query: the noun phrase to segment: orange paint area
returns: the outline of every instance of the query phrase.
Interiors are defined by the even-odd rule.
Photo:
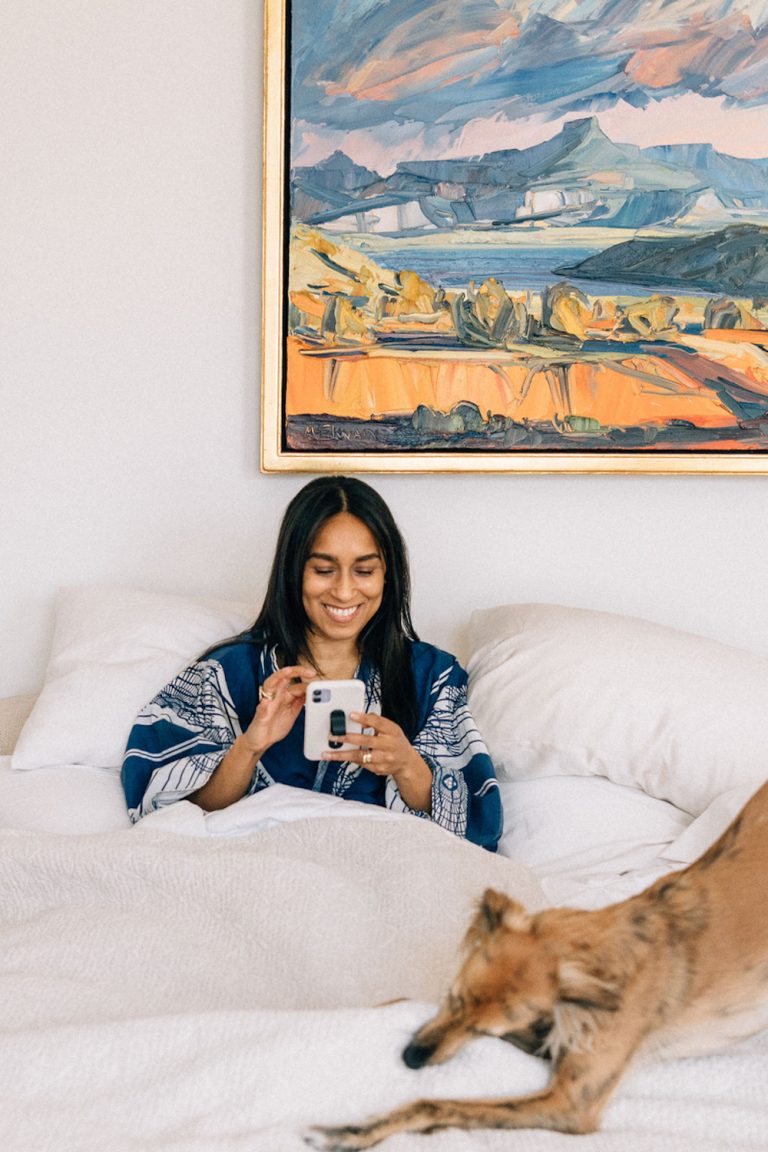
[[[491,278],[460,293],[444,292],[407,268],[396,272],[379,267],[369,255],[307,228],[296,229],[292,250],[289,335],[286,351],[287,381],[283,412],[284,418],[321,416],[367,422],[388,416],[421,422],[417,410],[428,410],[426,425],[435,428],[460,405],[475,406],[474,429],[499,418],[512,424],[555,429],[560,435],[600,435],[620,429],[673,430],[676,446],[684,448],[684,428],[713,431],[713,441],[725,446],[725,437],[744,448],[750,424],[761,438],[768,418],[768,333],[753,305],[725,298],[707,299],[657,294],[617,299],[590,295],[563,280],[541,293],[508,294],[501,283]]]
[[[637,84],[650,89],[673,89],[691,75],[712,76],[727,68],[731,60],[742,55],[741,66],[745,75],[751,67],[761,67],[763,63],[762,48],[754,33],[751,23],[744,12],[740,28],[735,20],[727,19],[708,24],[700,22],[698,28],[695,15],[686,25],[684,31],[671,27],[662,42],[662,34],[657,33],[643,48],[636,51],[625,67],[626,74]]]
[[[518,422],[549,422],[575,416],[595,421],[602,426],[664,425],[672,420],[684,420],[702,428],[727,426],[734,418],[715,392],[654,357],[633,356],[618,364],[600,363],[542,364],[527,358],[457,353],[449,357],[424,353],[400,354],[369,350],[328,352],[322,355],[293,337],[288,342],[288,386],[285,415],[314,414],[368,420],[378,415],[411,414],[420,404],[445,413],[464,400],[476,404],[482,414],[504,415]]]

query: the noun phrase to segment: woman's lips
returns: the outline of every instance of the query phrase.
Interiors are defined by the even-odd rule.
[[[362,606],[358,605],[346,608],[340,608],[327,604],[323,604],[323,608],[331,617],[331,618],[340,622],[345,622],[351,620]]]

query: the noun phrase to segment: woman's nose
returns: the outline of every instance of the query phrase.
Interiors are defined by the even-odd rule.
[[[339,570],[334,588],[337,598],[344,600],[351,598],[354,594],[354,580],[351,573]]]

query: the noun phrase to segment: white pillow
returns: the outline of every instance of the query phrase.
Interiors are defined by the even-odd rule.
[[[55,633],[43,688],[21,732],[12,757],[12,768],[22,770],[69,764],[114,767],[120,766],[130,728],[138,712],[173,676],[209,646],[247,628],[256,614],[250,606],[233,602],[197,599],[125,589],[91,587],[62,590],[57,597]]]
[[[504,830],[498,851],[525,864],[540,876],[568,872],[576,868],[599,868],[612,874],[637,870],[655,862],[690,825],[691,818],[675,806],[651,796],[639,789],[617,785],[603,777],[552,776],[544,778],[499,782],[504,812]]]
[[[474,613],[470,623],[470,701],[474,717],[487,743],[500,778],[519,779],[557,775],[598,775],[623,785],[639,787],[658,799],[668,800],[692,815],[698,815],[725,790],[765,779],[768,768],[768,660],[752,653],[639,619],[557,605],[529,604],[503,606]]]
[[[667,802],[654,798],[638,788],[627,788],[600,777],[570,776],[499,782],[505,814],[505,829],[499,850],[531,868],[541,883],[548,903],[594,909],[627,899],[677,867],[668,857],[669,845],[691,824],[691,817]]]
[[[106,770],[82,765],[68,765],[31,772],[12,772],[10,757],[1,757],[0,762],[0,829],[8,829],[66,834],[90,834],[111,832],[132,827],[117,769]]]
[[[722,793],[695,819],[681,832],[662,854],[665,858],[678,864],[690,864],[699,858],[720,836],[737,816],[756,791],[755,782],[739,786]]]

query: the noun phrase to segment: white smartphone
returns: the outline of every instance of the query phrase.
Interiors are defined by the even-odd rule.
[[[349,712],[365,712],[365,686],[363,680],[351,679],[347,680],[335,680],[313,681],[308,684],[305,705],[304,756],[311,760],[319,760],[328,749],[342,750],[352,749],[352,745],[339,738],[348,732],[359,732],[363,730],[360,724],[349,719]]]

